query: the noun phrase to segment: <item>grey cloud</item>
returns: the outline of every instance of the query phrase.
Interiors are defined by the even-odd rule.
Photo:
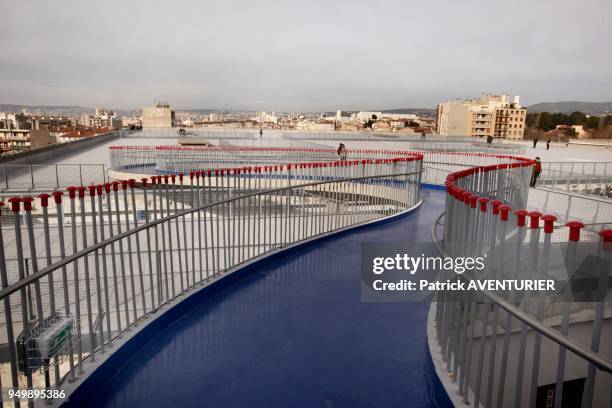
[[[520,94],[526,104],[547,100],[612,100],[612,87],[608,72],[612,72],[612,29],[605,19],[612,11],[610,0],[588,0],[578,3],[566,0],[496,2],[443,0],[436,2],[381,1],[263,1],[233,0],[221,2],[183,1],[124,1],[108,0],[104,2],[3,0],[0,30],[0,103],[107,105],[126,108],[148,105],[154,96],[162,96],[178,107],[208,107],[277,110],[320,110],[432,106],[443,99],[474,96],[484,91]]]

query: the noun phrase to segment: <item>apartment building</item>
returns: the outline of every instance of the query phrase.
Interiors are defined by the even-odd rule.
[[[167,128],[175,126],[175,112],[166,101],[155,101],[153,107],[148,107],[142,108],[142,128]]]
[[[511,103],[508,95],[497,95],[483,94],[480,98],[468,100],[459,100],[449,101],[439,104],[437,108],[437,130],[440,135],[459,136],[490,137],[508,139],[522,139],[524,135],[526,114],[526,109],[521,106],[519,96],[515,96]]]
[[[83,114],[81,117],[80,124],[87,127],[96,128],[103,128],[116,130],[122,128],[122,122],[113,111],[105,107],[100,107],[96,107],[94,116],[87,114]]]

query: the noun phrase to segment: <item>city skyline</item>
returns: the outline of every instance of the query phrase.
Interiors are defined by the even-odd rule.
[[[292,2],[268,2],[264,5],[238,1],[211,6],[190,1],[170,8],[163,2],[150,2],[147,7],[110,1],[100,4],[74,4],[70,2],[26,3],[9,0],[4,9],[25,19],[8,19],[0,28],[0,86],[3,103],[42,105],[105,105],[123,109],[148,106],[154,95],[162,95],[178,108],[189,109],[203,108],[254,111],[320,111],[435,107],[442,100],[477,97],[481,92],[520,94],[525,106],[545,101],[570,100],[603,101],[612,99],[608,73],[612,70],[612,56],[604,51],[612,47],[612,28],[604,22],[612,7],[608,1],[589,0],[579,9],[596,11],[577,15],[573,1],[547,1],[536,4],[520,1],[505,5],[481,2],[421,4],[416,6],[400,2],[367,3],[359,2],[312,3],[308,7]]]

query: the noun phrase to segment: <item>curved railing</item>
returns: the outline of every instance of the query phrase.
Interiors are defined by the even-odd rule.
[[[337,167],[345,163],[367,160],[374,162],[386,159],[408,158],[415,156],[415,152],[408,151],[373,149],[353,149],[347,150],[346,159],[341,161],[336,149],[327,147],[263,146],[174,146],[111,146],[109,150],[111,159],[111,169],[115,171],[145,174],[179,174],[204,169],[242,168],[254,167],[254,163],[267,170],[271,165],[274,172],[291,170],[291,164],[295,170],[297,164],[303,164],[302,168],[325,167]]]
[[[525,213],[510,214],[510,208],[526,208],[532,160],[493,154],[371,149],[349,149],[346,160],[339,160],[335,149],[312,147],[285,148],[224,146],[208,148],[172,146],[159,148],[125,147],[110,150],[117,152],[117,182],[68,189],[68,208],[61,192],[34,200],[28,197],[11,200],[13,228],[0,230],[0,276],[3,288],[0,292],[0,343],[4,343],[9,364],[1,383],[24,388],[31,385],[58,386],[65,378],[78,380],[103,351],[116,347],[117,340],[131,335],[128,329],[144,323],[156,311],[165,309],[180,296],[221,277],[253,259],[305,240],[403,212],[419,204],[421,183],[445,184],[448,192],[442,249],[451,257],[488,251],[493,259],[516,242],[554,242],[553,236],[565,242],[574,234],[553,225],[552,237],[548,227],[534,235],[524,233]],[[506,352],[514,341],[511,333],[520,334],[518,356],[523,356],[531,335],[543,348],[545,341],[579,356],[586,364],[585,394],[599,402],[599,392],[607,384],[607,357],[598,352],[601,336],[589,347],[564,334],[556,338],[548,320],[557,318],[564,328],[581,308],[571,305],[566,313],[547,300],[540,315],[538,300],[517,304],[513,298],[489,296],[490,309],[474,299],[445,302],[446,293],[439,293],[434,315],[442,353],[466,402],[471,393],[485,406],[528,405],[527,392],[515,391],[520,386],[529,390],[529,399],[537,394],[530,379],[538,377],[535,363],[530,370],[512,368],[507,352],[499,363],[501,346]],[[43,336],[59,326],[71,331],[70,341],[41,357],[39,342]],[[600,302],[593,309],[593,322],[603,322],[605,304]],[[515,393],[504,392],[503,378],[527,378],[509,383]],[[534,259],[531,251],[515,258]],[[537,265],[549,264],[542,253]]]
[[[300,242],[410,210],[420,204],[421,155],[411,155],[386,159],[330,165],[339,177],[328,177],[327,163],[317,166],[312,179],[260,177],[262,168],[195,171],[187,177],[155,176],[144,178],[138,183],[134,180],[68,188],[66,197],[59,191],[34,197],[14,197],[9,200],[14,225],[12,229],[0,229],[0,277],[2,281],[0,343],[4,344],[8,362],[2,384],[14,388],[59,387],[62,381],[83,379],[86,370],[121,339],[131,335],[131,328],[144,324],[151,315],[165,309],[179,297],[224,276],[247,262]]]
[[[511,156],[481,153],[424,151],[419,150],[365,149],[347,149],[345,162],[339,161],[336,149],[328,147],[314,147],[269,146],[275,140],[267,140],[259,147],[261,141],[255,140],[253,146],[214,146],[210,147],[192,146],[114,146],[110,148],[112,177],[125,179],[136,178],[152,174],[180,175],[205,168],[213,171],[224,168],[239,168],[247,171],[256,167],[262,168],[259,177],[279,179],[286,178],[303,179],[307,180],[318,176],[335,177],[345,177],[344,173],[338,173],[338,168],[346,165],[353,166],[357,163],[375,163],[392,158],[422,156],[424,165],[423,181],[428,184],[442,185],[448,173],[471,167],[504,163]]]
[[[439,350],[447,370],[452,373],[463,402],[482,406],[536,406],[542,398],[558,407],[573,396],[565,388],[577,378],[583,377],[578,386],[584,390],[578,403],[585,407],[610,405],[612,384],[612,364],[609,340],[602,336],[609,295],[606,280],[610,274],[608,242],[612,239],[612,230],[602,230],[599,238],[592,233],[580,234],[584,224],[576,221],[558,226],[556,216],[526,211],[527,188],[533,162],[525,158],[518,161],[502,165],[471,168],[450,174],[446,181],[447,200],[443,226],[437,222],[431,234],[445,257],[485,256],[488,260],[486,274],[465,274],[460,276],[451,271],[441,278],[469,280],[482,278],[505,279],[550,279],[563,289],[544,295],[528,291],[484,291],[461,296],[448,292],[438,292],[434,318]],[[591,279],[586,296],[575,284],[583,278]],[[599,264],[590,263],[594,258],[602,260]],[[585,271],[593,275],[581,276]]]

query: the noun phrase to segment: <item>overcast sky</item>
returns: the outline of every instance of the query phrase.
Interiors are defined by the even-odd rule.
[[[102,1],[54,0],[0,0],[0,103],[39,105],[106,105],[116,108],[148,107],[155,96],[164,98],[177,108],[219,108],[288,111],[295,110],[378,109],[408,107],[431,107],[442,100],[475,96],[483,92],[520,94],[523,104],[561,100],[612,101],[612,0],[510,0],[362,1],[358,0],[296,1],[237,0],[207,1],[108,0]]]

